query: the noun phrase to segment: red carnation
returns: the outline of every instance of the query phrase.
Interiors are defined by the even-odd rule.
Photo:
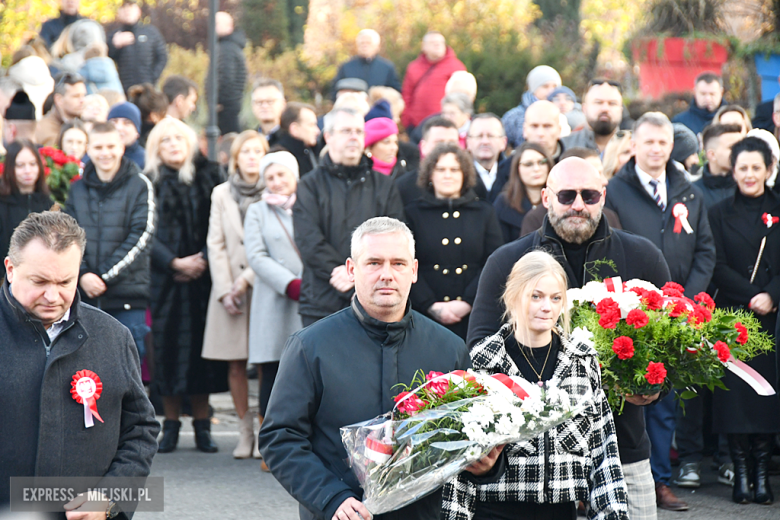
[[[606,329],[611,329],[615,328],[621,317],[619,306],[612,298],[605,298],[597,304],[596,309],[600,316],[599,325]]]
[[[81,179],[81,175],[79,174],[78,174],[71,178],[70,183],[72,184]]]
[[[663,294],[668,297],[683,297],[684,293],[684,288],[680,284],[673,282],[667,282],[662,288]]]
[[[642,296],[642,301],[648,310],[660,310],[663,304],[663,300],[661,296],[655,291],[648,291]]]
[[[669,312],[669,316],[673,318],[684,316],[688,311],[687,306],[683,302],[679,301],[675,302],[672,308]]]
[[[619,306],[613,299],[608,297],[603,299],[597,304],[596,311],[601,315],[606,314],[604,313],[609,313],[615,310],[619,311]]]
[[[658,385],[663,383],[666,377],[667,373],[663,363],[661,362],[656,363],[651,361],[648,365],[646,374],[644,376],[648,383],[652,385]]]
[[[619,359],[623,360],[631,358],[634,354],[634,350],[633,341],[631,338],[625,336],[621,336],[616,338],[613,342],[612,350],[617,355]]]
[[[398,410],[403,413],[414,415],[418,411],[425,407],[428,403],[415,395],[412,395],[401,402],[399,402],[411,392],[402,392],[393,399],[398,405]]]
[[[708,323],[712,318],[712,314],[710,310],[706,307],[697,304],[694,308],[693,316],[689,316],[689,323],[693,320],[692,324],[697,325],[703,323]]]
[[[715,303],[711,297],[705,292],[700,292],[694,297],[694,301],[704,306],[711,311],[715,309]]]
[[[714,348],[717,352],[718,357],[720,361],[724,363],[728,361],[731,355],[730,350],[727,344],[721,341],[717,341],[714,346]]]
[[[51,171],[51,168],[49,166],[45,166],[44,169],[45,176],[46,176],[50,175]]]
[[[736,341],[742,345],[743,345],[747,342],[749,337],[748,332],[745,326],[740,322],[735,323],[735,327],[739,334]]]
[[[2,176],[4,172],[4,163],[0,162],[0,176]]]
[[[647,325],[649,321],[647,314],[643,311],[639,309],[634,309],[629,312],[627,316],[626,321],[629,325],[633,325],[637,329],[641,328]]]
[[[632,288],[628,289],[629,291],[633,292],[638,295],[640,299],[644,298],[648,291],[640,287],[630,287]]]

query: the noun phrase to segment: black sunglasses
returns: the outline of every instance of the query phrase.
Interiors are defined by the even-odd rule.
[[[589,189],[579,190],[563,190],[556,192],[550,188],[546,188],[556,195],[559,203],[566,206],[572,205],[575,201],[579,193],[582,197],[583,202],[587,205],[594,205],[600,202],[602,193],[598,190]]]
[[[613,87],[618,89],[618,91],[622,93],[622,87],[621,83],[616,81],[603,79],[593,79],[588,84],[587,90],[595,86],[601,86],[599,85],[607,84]]]

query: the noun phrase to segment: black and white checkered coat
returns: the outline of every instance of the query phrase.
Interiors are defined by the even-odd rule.
[[[602,519],[628,519],[627,494],[620,462],[612,413],[602,388],[600,371],[593,347],[563,339],[557,357],[555,370],[551,381],[572,394],[583,394],[589,404],[582,413],[531,441],[508,445],[505,449],[507,460],[506,473],[493,484],[475,484],[465,473],[445,485],[443,493],[442,518],[446,520],[472,520],[476,501],[508,501],[542,503],[563,503],[581,500],[589,504],[589,518]],[[513,331],[507,323],[499,332],[476,345],[471,352],[473,368],[491,373],[503,373],[513,376],[522,375],[505,348],[505,341]]]

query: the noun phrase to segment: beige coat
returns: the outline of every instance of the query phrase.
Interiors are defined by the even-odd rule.
[[[238,205],[231,195],[229,184],[226,182],[213,189],[207,242],[209,267],[212,280],[212,287],[209,300],[202,355],[205,359],[228,360],[243,360],[248,358],[248,345],[250,306],[255,275],[247,261],[244,244],[244,231]],[[239,277],[243,277],[249,282],[250,287],[243,299],[242,314],[236,316],[230,315],[221,303],[221,299],[230,292],[234,281]]]

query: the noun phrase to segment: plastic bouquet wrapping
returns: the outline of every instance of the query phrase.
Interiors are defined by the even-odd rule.
[[[585,405],[582,399],[552,385],[539,386],[519,377],[510,377],[503,374],[486,375],[472,372],[455,371],[447,374],[431,372],[426,376],[420,371],[409,386],[397,396],[395,410],[371,420],[341,428],[342,440],[348,454],[350,464],[364,490],[363,502],[374,515],[402,508],[432,492],[499,445],[532,439],[577,414]]]
[[[759,330],[759,322],[752,313],[740,310],[717,309],[713,300],[705,293],[700,293],[692,300],[684,296],[682,285],[670,282],[660,289],[648,282],[636,279],[623,283],[620,278],[611,278],[601,282],[590,282],[580,289],[569,289],[566,294],[571,308],[572,338],[594,346],[597,352],[602,371],[602,379],[611,407],[619,414],[622,410],[625,395],[653,394],[665,387],[683,390],[681,397],[685,399],[697,395],[691,390],[697,386],[725,388],[721,380],[725,369],[730,370],[747,382],[761,395],[771,395],[775,391],[764,379],[744,362],[758,354],[773,349],[773,341]]]

